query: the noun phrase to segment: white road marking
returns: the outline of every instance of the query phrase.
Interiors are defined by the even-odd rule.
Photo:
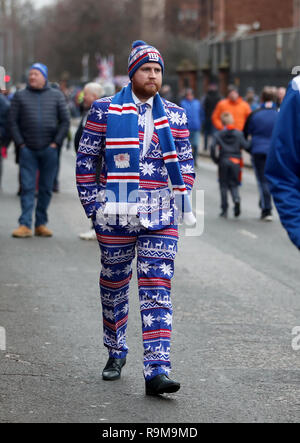
[[[249,231],[245,230],[240,230],[239,233],[241,233],[243,235],[255,240],[258,239],[258,236]]]
[[[0,350],[2,351],[6,351],[6,332],[5,328],[0,326]]]

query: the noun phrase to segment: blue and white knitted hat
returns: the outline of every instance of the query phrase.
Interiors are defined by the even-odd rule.
[[[30,70],[33,69],[39,70],[45,78],[47,81],[48,79],[48,70],[47,66],[41,63],[34,63],[30,68]]]
[[[130,80],[134,74],[139,68],[141,66],[145,63],[157,62],[161,67],[163,73],[164,69],[164,62],[162,57],[159,51],[154,47],[141,40],[139,40],[132,43],[132,50],[129,56],[128,63],[128,73]]]

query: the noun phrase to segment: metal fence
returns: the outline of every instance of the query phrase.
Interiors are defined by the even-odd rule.
[[[228,66],[231,78],[231,80],[238,78],[244,90],[248,85],[259,87],[268,84],[278,85],[288,83],[293,66],[300,66],[300,29],[288,29],[273,32],[259,33],[237,39],[232,39],[224,41],[216,41],[210,40],[199,42],[199,65],[200,69],[209,67],[212,75],[217,77],[220,67]]]

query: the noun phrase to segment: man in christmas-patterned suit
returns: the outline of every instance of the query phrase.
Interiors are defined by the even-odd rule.
[[[103,380],[115,380],[119,378],[127,357],[126,332],[128,316],[128,301],[129,285],[132,275],[132,262],[137,250],[137,270],[144,349],[144,375],[147,396],[179,391],[180,384],[170,379],[170,342],[172,326],[172,306],[170,296],[178,238],[178,224],[182,220],[191,225],[195,222],[189,197],[195,178],[192,151],[188,138],[187,119],[183,109],[161,98],[158,92],[161,88],[164,63],[161,55],[157,49],[142,41],[133,42],[128,64],[128,71],[131,82],[113,97],[98,100],[92,104],[79,147],[77,158],[77,185],[80,198],[87,215],[93,220],[101,252],[101,263],[100,288],[103,314],[104,344],[108,348],[109,357],[102,374]],[[169,179],[172,190],[168,187]]]

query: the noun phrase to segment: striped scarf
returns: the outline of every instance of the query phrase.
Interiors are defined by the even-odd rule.
[[[140,152],[138,130],[138,114],[137,107],[133,100],[131,82],[115,95],[109,107],[108,114],[106,140],[106,154],[107,176],[105,214],[123,214],[136,215],[138,211],[139,169]],[[165,163],[175,196],[177,206],[182,213],[187,224],[195,224],[195,219],[191,207],[189,196],[181,173],[173,137],[160,95],[157,93],[154,98],[153,105],[153,115],[154,125],[157,132]]]

